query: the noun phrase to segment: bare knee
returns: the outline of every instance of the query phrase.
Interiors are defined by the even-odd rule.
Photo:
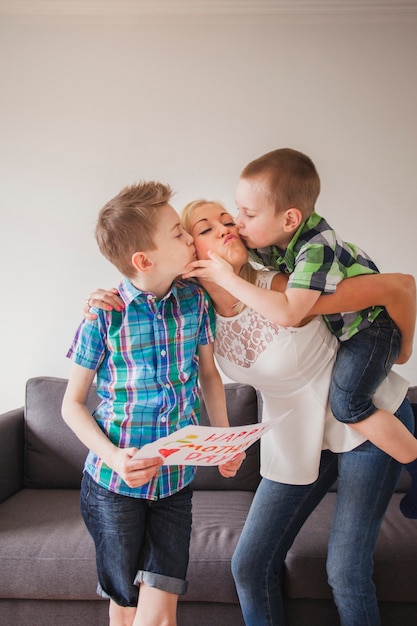
[[[114,601],[110,600],[109,613],[109,622],[110,626],[133,626],[136,613],[136,607],[124,607],[117,605]]]
[[[142,583],[140,586],[139,600],[135,618],[133,622],[133,626],[177,626],[177,621],[176,617],[178,600],[178,595],[148,586]]]

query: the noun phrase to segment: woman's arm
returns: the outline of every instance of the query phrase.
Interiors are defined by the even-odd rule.
[[[400,330],[402,337],[402,347],[397,363],[404,363],[411,357],[416,319],[416,285],[414,277],[408,274],[393,273],[391,274],[379,274],[363,275],[346,279],[339,283],[335,293],[321,296],[310,312],[314,314],[330,314],[345,311],[354,311],[377,305],[384,306],[389,314]]]
[[[124,301],[119,297],[117,288],[113,288],[109,290],[98,289],[91,293],[90,295],[84,303],[82,311],[84,318],[92,320],[97,318],[96,314],[90,312],[90,308],[94,307],[109,311],[115,309],[113,310],[121,311],[125,306]]]
[[[385,307],[388,313],[400,330],[402,338],[401,351],[397,360],[398,364],[407,362],[412,353],[416,319],[416,283],[413,275],[398,273],[388,274],[369,274],[345,279],[338,284],[335,293],[321,296],[310,311],[310,315],[320,315],[359,310],[378,305]],[[106,291],[99,289],[90,295],[83,309],[84,317],[91,319],[96,318],[94,314],[89,313],[90,306],[110,310],[114,308],[119,310],[125,305],[117,295],[117,290]],[[278,292],[285,291],[288,276],[284,274],[277,274],[272,281],[271,289]]]

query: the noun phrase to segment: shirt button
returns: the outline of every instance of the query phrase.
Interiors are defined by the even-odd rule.
[[[162,423],[165,423],[166,421],[166,417],[162,417],[161,420]]]
[[[161,353],[162,356],[166,356],[166,351],[164,350],[162,350]]]
[[[168,383],[166,383],[165,386],[167,389],[170,389],[170,384]]]
[[[161,320],[162,319],[162,315],[160,314],[158,314],[157,317],[158,320]]]

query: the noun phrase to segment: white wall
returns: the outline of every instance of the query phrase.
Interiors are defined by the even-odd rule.
[[[235,183],[245,163],[271,148],[289,146],[306,151],[314,160],[321,175],[323,190],[317,207],[345,237],[368,250],[384,271],[404,271],[417,274],[416,233],[417,181],[417,15],[384,17],[366,15],[330,17],[323,14],[313,17],[159,17],[108,19],[80,17],[3,17],[0,22],[1,106],[0,162],[1,180],[0,208],[1,300],[0,324],[1,366],[0,411],[23,405],[25,380],[36,375],[68,376],[69,366],[65,354],[81,316],[82,302],[94,287],[115,285],[119,276],[99,254],[93,235],[98,209],[121,188],[140,179],[158,178],[178,189],[173,205],[179,210],[186,201],[201,196],[221,199],[233,208]],[[417,345],[415,356],[397,370],[417,385]]]

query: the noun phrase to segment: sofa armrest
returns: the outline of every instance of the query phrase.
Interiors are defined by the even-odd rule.
[[[4,501],[22,488],[23,484],[24,444],[24,409],[21,407],[0,415],[0,502]]]
[[[413,386],[408,388],[407,397],[410,403],[417,403],[417,386]]]

